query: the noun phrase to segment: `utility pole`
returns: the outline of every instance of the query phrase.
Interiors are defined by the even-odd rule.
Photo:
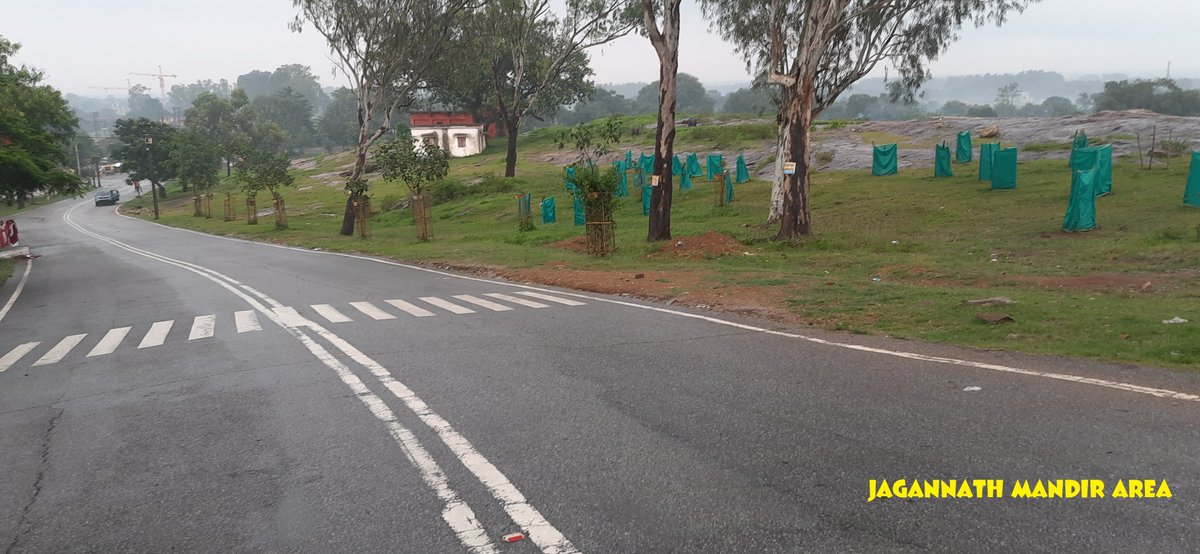
[[[82,178],[82,174],[80,156],[78,146],[78,140],[77,138],[73,141],[74,145],[74,148],[76,156],[77,168],[77,176]]]
[[[156,181],[154,178],[154,158],[152,149],[153,147],[153,137],[147,136],[145,140],[148,157],[148,164],[149,170],[152,197],[153,201],[154,217],[155,220],[159,219],[158,193]]]

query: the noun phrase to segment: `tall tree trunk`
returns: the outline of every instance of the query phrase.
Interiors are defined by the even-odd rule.
[[[367,129],[360,126],[360,139],[356,151],[355,162],[348,182],[354,182],[362,180],[365,170],[367,153],[369,149],[369,145],[365,143]],[[344,236],[350,236],[354,234],[357,217],[355,203],[361,194],[351,190],[346,201],[342,225],[338,233]]]
[[[23,192],[17,195],[17,205],[18,209],[23,209],[26,207],[25,200],[27,195]]]
[[[517,160],[517,150],[519,122],[516,118],[512,118],[506,122],[507,142],[507,151],[505,171],[505,177],[514,177]]]
[[[776,157],[774,164],[774,177],[770,200],[769,214],[766,224],[773,224],[778,223],[783,215],[784,192],[790,180],[783,172],[783,166],[788,157],[785,153],[791,152],[791,126],[789,120],[781,119],[779,123],[777,142]]]
[[[814,76],[809,72],[800,79],[798,91],[792,95],[781,116],[790,128],[790,147],[787,152],[787,161],[795,162],[796,166],[795,174],[788,176],[784,190],[783,208],[777,240],[789,240],[812,234],[811,213],[809,201],[810,183],[809,171],[811,152],[811,128],[814,82]]]
[[[658,112],[655,147],[654,175],[659,177],[658,187],[652,187],[647,242],[671,240],[671,213],[673,190],[672,172],[674,156],[675,122],[677,99],[678,52],[680,21],[680,0],[665,0],[662,7],[663,26],[660,32],[654,16],[656,10],[652,0],[643,0],[643,13],[647,30],[660,62],[659,108]]]

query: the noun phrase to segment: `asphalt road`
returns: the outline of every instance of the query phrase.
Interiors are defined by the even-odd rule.
[[[0,324],[0,539],[6,552],[710,552],[1196,552],[1200,536],[1200,374],[1104,365],[800,330],[621,298],[553,290],[383,262],[209,237],[126,218],[87,199],[60,202],[19,215],[23,241],[35,255],[27,283]],[[1003,479],[1003,498],[885,498],[868,502],[870,480]],[[1107,498],[1010,498],[1014,480],[1104,479]],[[1169,483],[1171,498],[1110,498],[1118,479],[1152,479]],[[25,269],[22,263],[0,291],[0,307],[12,296]],[[508,544],[501,537],[518,531],[527,538]]]

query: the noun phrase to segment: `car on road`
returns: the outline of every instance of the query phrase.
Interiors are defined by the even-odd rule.
[[[116,204],[119,200],[119,191],[115,190],[103,190],[95,193],[94,197],[96,206]]]

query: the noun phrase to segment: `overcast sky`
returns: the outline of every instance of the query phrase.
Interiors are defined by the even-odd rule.
[[[16,61],[43,69],[48,83],[66,92],[102,96],[106,91],[88,87],[125,87],[127,78],[157,91],[158,79],[128,74],[168,72],[167,86],[205,79],[236,81],[237,76],[253,70],[270,70],[290,62],[309,65],[325,86],[342,86],[345,79],[334,77],[324,41],[311,27],[297,35],[286,26],[296,13],[290,0],[208,0],[200,3],[169,0],[0,0],[0,35],[24,45]],[[1003,28],[963,29],[961,40],[931,66],[935,76],[1014,72],[1026,69],[1056,70],[1070,77],[1083,74],[1124,73],[1136,76],[1162,76],[1170,63],[1173,77],[1200,77],[1199,39],[1194,29],[1200,18],[1200,0],[1046,0],[1013,17]],[[696,1],[684,3],[680,67],[710,85],[749,81],[742,58],[712,33]],[[632,35],[591,53],[597,83],[648,82],[657,79],[657,60],[647,39]]]

